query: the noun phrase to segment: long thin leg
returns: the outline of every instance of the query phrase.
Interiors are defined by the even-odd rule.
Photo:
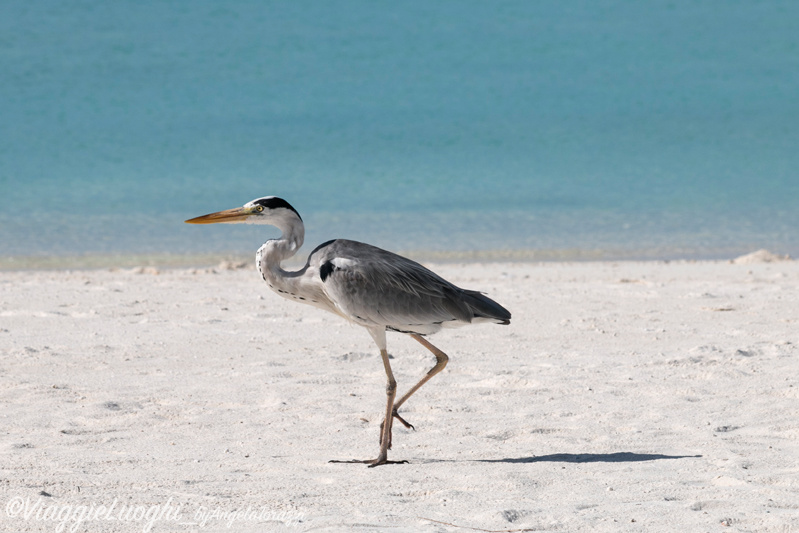
[[[332,462],[350,462],[365,463],[372,467],[386,464],[407,463],[407,461],[388,461],[387,456],[387,451],[391,447],[392,413],[395,412],[394,407],[394,401],[396,394],[396,389],[397,385],[390,365],[389,356],[386,347],[385,329],[379,330],[369,330],[380,349],[381,356],[387,377],[386,396],[387,394],[386,417],[381,427],[380,450],[378,458],[373,460],[337,461],[329,461]]]
[[[387,458],[387,450],[391,447],[392,429],[392,414],[394,407],[394,401],[396,394],[397,385],[390,366],[389,356],[386,350],[381,350],[381,356],[385,369],[387,377],[386,393],[387,397],[386,412],[386,419],[390,421],[381,425],[380,452],[379,456],[376,462],[381,464],[385,462]]]
[[[436,363],[423,378],[398,400],[394,403],[392,413],[393,417],[396,418],[407,428],[413,429],[413,426],[402,418],[397,412],[401,405],[423,385],[438,373],[444,369],[448,361],[448,356],[442,351],[417,334],[411,334],[409,335],[434,354],[436,358]]]

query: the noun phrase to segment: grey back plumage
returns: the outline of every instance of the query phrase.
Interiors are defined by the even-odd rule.
[[[315,270],[330,300],[335,303],[340,313],[367,327],[384,326],[389,329],[426,334],[438,331],[441,327],[469,323],[476,319],[508,324],[512,316],[505,308],[479,292],[459,288],[418,263],[394,253],[361,242],[339,239],[321,245],[310,254],[307,268]]]

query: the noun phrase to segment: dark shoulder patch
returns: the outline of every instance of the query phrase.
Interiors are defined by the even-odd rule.
[[[254,201],[254,203],[262,206],[267,209],[273,209],[284,208],[293,211],[302,221],[301,217],[294,207],[289,204],[288,202],[281,198],[275,197],[266,197]]]
[[[322,264],[319,271],[321,280],[324,282],[330,274],[334,272],[338,268],[330,260]]]

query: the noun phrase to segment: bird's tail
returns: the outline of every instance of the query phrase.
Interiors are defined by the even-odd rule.
[[[504,325],[510,324],[511,313],[498,303],[479,292],[470,290],[464,290],[463,295],[464,301],[472,312],[474,318],[491,320]]]

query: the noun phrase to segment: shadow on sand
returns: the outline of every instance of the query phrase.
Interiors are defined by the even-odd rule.
[[[697,458],[704,457],[700,455],[680,455],[644,454],[629,452],[618,452],[606,454],[598,454],[586,453],[580,454],[564,453],[525,457],[494,459],[427,459],[411,461],[398,461],[398,463],[415,463],[419,464],[479,462],[486,463],[501,463],[516,464],[546,462],[563,463],[625,463]],[[343,463],[362,462],[364,461],[331,460],[330,463]]]
[[[628,452],[619,452],[607,454],[575,454],[565,453],[536,456],[512,458],[475,460],[475,462],[498,463],[524,463],[547,462],[584,463],[604,462],[615,463],[653,461],[659,460],[670,459],[699,458],[702,455],[674,455],[652,454],[643,454]]]

